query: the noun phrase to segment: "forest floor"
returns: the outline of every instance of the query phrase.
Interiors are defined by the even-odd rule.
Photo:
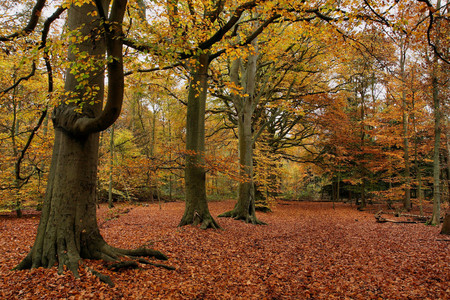
[[[0,216],[0,299],[309,299],[450,299],[450,236],[439,235],[439,228],[422,224],[376,223],[374,216],[375,208],[362,212],[347,204],[339,204],[333,209],[331,203],[308,202],[279,202],[272,213],[258,214],[260,220],[267,222],[268,226],[256,226],[229,219],[217,219],[224,230],[203,230],[190,226],[176,228],[184,209],[184,203],[164,203],[161,208],[156,204],[135,206],[122,204],[111,210],[102,204],[98,212],[98,222],[103,236],[107,242],[116,247],[131,248],[146,244],[169,255],[169,260],[163,263],[177,268],[172,270],[146,265],[139,269],[131,269],[113,272],[105,268],[102,262],[88,260],[85,265],[111,277],[116,286],[111,287],[103,283],[84,268],[80,267],[81,279],[76,279],[70,274],[57,275],[56,268],[15,271],[10,271],[27,253],[34,240],[39,218],[36,213],[29,213],[23,218],[19,219],[9,216]],[[210,210],[213,216],[233,208],[234,201],[210,202]]]

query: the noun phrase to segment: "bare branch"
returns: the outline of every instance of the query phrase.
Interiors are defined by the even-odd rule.
[[[38,23],[43,7],[45,6],[46,0],[38,0],[32,10],[31,15],[31,16],[27,25],[22,29],[14,33],[7,36],[0,36],[0,41],[10,41],[15,39],[16,38],[21,36],[25,36],[33,32]]]

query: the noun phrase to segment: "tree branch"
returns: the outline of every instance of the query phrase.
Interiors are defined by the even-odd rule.
[[[123,56],[122,52],[123,38],[122,22],[126,10],[127,0],[115,0],[113,3],[110,16],[108,20],[104,19],[105,32],[107,48],[107,52],[109,60],[108,65],[108,94],[106,103],[104,108],[99,116],[95,118],[84,117],[77,120],[74,126],[73,133],[82,135],[97,132],[103,131],[113,124],[120,114],[123,102],[124,86]],[[102,18],[106,17],[102,7],[100,0],[95,0],[99,14]]]
[[[34,30],[38,23],[43,7],[45,6],[46,0],[37,0],[37,1],[31,12],[31,16],[27,25],[22,29],[14,33],[7,36],[0,36],[0,41],[11,41],[18,37],[23,36],[25,36],[29,34]]]

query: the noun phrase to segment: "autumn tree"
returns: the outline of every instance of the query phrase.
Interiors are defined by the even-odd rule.
[[[55,139],[48,183],[40,222],[34,244],[29,253],[15,269],[23,269],[41,267],[51,267],[58,263],[60,273],[65,266],[77,276],[79,263],[82,258],[102,259],[108,261],[113,261],[124,255],[152,255],[162,258],[166,258],[162,253],[144,248],[133,250],[118,249],[108,245],[100,234],[96,218],[96,192],[99,133],[115,122],[121,110],[124,88],[122,54],[122,42],[119,38],[122,34],[122,23],[127,1],[114,1],[109,12],[109,1],[96,1],[95,4],[74,2],[69,5],[67,21],[70,42],[65,85],[66,95],[55,109],[52,118],[55,131]],[[108,71],[108,98],[103,108],[104,80],[104,67],[106,63]],[[108,54],[107,63],[104,57],[106,51]]]
[[[241,41],[232,45],[219,45],[224,38],[234,34],[232,30],[244,12],[252,9],[257,6],[257,1],[239,3],[235,5],[221,1],[213,1],[204,6],[198,3],[171,1],[165,7],[166,15],[164,16],[167,32],[165,36],[161,35],[161,42],[171,50],[169,54],[174,60],[178,61],[175,65],[183,63],[187,71],[189,79],[187,102],[185,181],[186,209],[179,225],[196,224],[201,224],[201,228],[218,228],[219,226],[211,216],[207,205],[206,188],[205,148],[205,114],[209,83],[209,70],[212,60],[227,52],[227,48],[234,48],[251,43],[261,32],[276,16],[272,14],[266,17],[266,21]],[[160,57],[168,52],[162,47],[156,48],[132,42],[126,43],[142,51],[148,51]],[[186,40],[186,34],[190,34],[194,42]]]

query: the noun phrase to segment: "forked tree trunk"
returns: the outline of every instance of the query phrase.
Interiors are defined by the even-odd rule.
[[[94,39],[92,36],[81,43],[73,44],[68,59],[75,64],[83,63],[76,59],[75,49],[89,53],[89,58],[95,61],[103,61],[106,47],[109,55],[115,58],[108,65],[109,82],[115,84],[109,86],[108,100],[103,111],[104,74],[102,65],[89,71],[89,85],[82,90],[76,88],[78,82],[69,69],[66,75],[65,90],[73,93],[71,100],[83,101],[82,113],[75,112],[76,105],[63,102],[55,109],[53,117],[55,132],[55,140],[45,200],[35,242],[30,252],[15,269],[21,269],[43,267],[51,267],[58,263],[58,271],[62,273],[64,265],[77,276],[80,259],[102,259],[108,261],[117,260],[119,256],[126,255],[132,256],[137,255],[166,257],[159,252],[147,249],[129,250],[119,249],[109,246],[100,234],[96,218],[96,194],[99,133],[111,125],[117,118],[120,112],[123,96],[122,41],[113,37],[121,32],[120,24],[107,33],[106,44],[104,38]],[[92,18],[88,13],[97,10],[96,5],[86,4],[80,7],[70,7],[68,15],[69,30],[75,30],[85,37],[102,30],[99,19]],[[110,20],[121,24],[127,1],[116,0],[113,5]],[[87,88],[97,88],[99,93],[88,99],[82,96]],[[100,11],[107,11],[109,1],[102,1]]]
[[[233,102],[238,114],[238,134],[239,150],[240,178],[238,196],[237,202],[233,210],[223,213],[218,217],[232,217],[238,220],[243,220],[248,223],[257,224],[265,224],[256,218],[255,207],[255,191],[253,167],[253,150],[254,138],[252,130],[252,118],[256,105],[255,100],[257,57],[257,38],[252,43],[256,53],[248,56],[247,67],[243,70],[243,79],[241,84],[239,78],[239,72],[241,64],[241,59],[236,59],[232,64],[230,72],[230,76],[233,83],[237,86],[243,86],[245,95],[233,95]]]
[[[185,189],[186,196],[184,214],[179,224],[181,226],[191,224],[196,225],[200,224],[202,229],[213,228],[220,228],[209,212],[206,193],[206,175],[204,154],[205,148],[205,112],[208,82],[209,55],[205,53],[198,55],[196,65],[192,66],[193,70],[192,78],[189,87],[187,110],[186,141]]]

